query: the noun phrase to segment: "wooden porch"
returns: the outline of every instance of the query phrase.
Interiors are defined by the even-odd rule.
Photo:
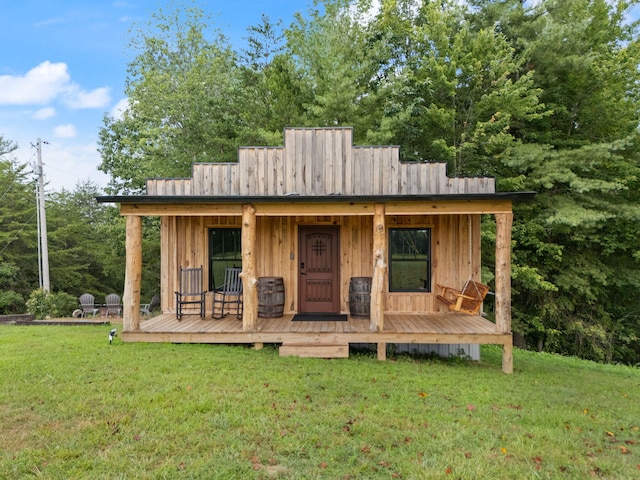
[[[371,331],[370,320],[348,316],[347,321],[292,321],[293,314],[286,314],[279,318],[259,318],[252,332],[243,331],[243,322],[233,315],[220,320],[186,314],[180,322],[173,313],[160,315],[140,323],[139,330],[122,332],[122,340],[128,342],[218,343],[234,343],[255,344],[258,348],[265,343],[274,343],[286,346],[300,346],[310,353],[315,345],[322,352],[330,352],[332,346],[344,353],[336,356],[348,356],[348,343],[374,343],[378,345],[378,358],[384,360],[386,343],[419,344],[461,344],[470,343],[503,345],[503,371],[512,371],[512,333],[499,333],[494,324],[482,316],[450,313],[430,314],[384,314],[384,329],[379,332]],[[316,356],[335,356],[321,353]]]

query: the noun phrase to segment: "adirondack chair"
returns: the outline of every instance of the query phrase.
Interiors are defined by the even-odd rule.
[[[182,319],[184,307],[195,307],[199,308],[199,315],[204,318],[205,312],[205,298],[206,292],[203,287],[203,266],[196,268],[180,268],[180,276],[179,291],[175,291],[176,299],[176,316],[178,320]]]
[[[242,286],[242,282],[239,276],[241,272],[241,268],[235,267],[227,267],[225,270],[224,284],[214,289],[214,293],[212,317],[216,319],[220,319],[230,313],[228,310],[225,314],[225,307],[234,309],[238,318],[242,318],[243,309]],[[220,311],[216,315],[216,310]]]
[[[85,317],[89,314],[91,314],[93,318],[99,312],[99,308],[96,308],[94,296],[88,293],[80,295],[79,300],[81,312],[80,317]]]
[[[489,291],[489,286],[468,279],[461,291],[448,286],[437,285],[443,290],[436,297],[439,301],[448,306],[450,310],[464,313],[472,315],[477,315],[486,296]]]
[[[121,302],[121,297],[116,294],[108,294],[105,299],[106,307],[105,316],[108,317],[110,313],[116,316],[121,316],[122,307]]]
[[[154,310],[160,306],[160,298],[158,295],[154,295],[152,298],[150,303],[145,304],[141,304],[140,309],[141,314],[146,314],[151,315]]]

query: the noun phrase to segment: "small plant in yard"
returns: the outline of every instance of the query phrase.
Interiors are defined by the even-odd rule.
[[[629,367],[605,365],[540,353],[514,351],[514,375],[500,373],[501,349],[483,346],[481,362],[441,360],[402,355],[381,363],[368,353],[338,360],[281,357],[272,345],[257,351],[245,346],[146,343],[123,343],[118,336],[110,346],[107,336],[111,326],[82,327],[62,326],[25,327],[0,325],[0,478],[93,479],[131,478],[250,479],[423,479],[526,478],[573,479],[596,478],[634,479],[640,477],[640,370]]]
[[[58,318],[71,316],[71,314],[78,304],[77,299],[71,295],[64,292],[51,293],[43,289],[37,289],[31,293],[30,297],[26,303],[28,311],[34,315],[36,319]]]

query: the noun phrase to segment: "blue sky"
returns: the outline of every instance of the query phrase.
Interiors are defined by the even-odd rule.
[[[98,134],[105,113],[111,113],[124,98],[123,92],[127,66],[133,54],[126,47],[131,26],[144,26],[154,11],[170,5],[170,1],[144,0],[0,0],[0,92],[0,135],[19,144],[16,157],[20,162],[32,164],[36,157],[35,145],[38,137],[47,142],[42,151],[47,190],[74,189],[78,181],[91,180],[103,188],[109,178],[97,169],[100,159],[97,149]],[[282,19],[285,26],[290,24],[296,11],[307,11],[307,0],[215,0],[196,2],[212,16],[214,25],[224,33],[235,47],[242,46],[249,26],[258,24],[263,12],[273,20]]]

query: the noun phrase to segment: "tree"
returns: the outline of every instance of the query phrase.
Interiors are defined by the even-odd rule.
[[[638,242],[639,183],[638,126],[640,122],[640,51],[636,23],[626,24],[626,12],[634,2],[607,2],[603,0],[586,0],[573,2],[544,1],[527,7],[520,1],[477,1],[476,23],[498,24],[523,62],[519,75],[532,74],[542,100],[550,109],[549,115],[519,125],[517,135],[521,142],[501,166],[501,178],[522,178],[520,188],[539,191],[535,204],[517,207],[514,231],[514,326],[539,348],[601,360],[637,362],[639,330],[634,323],[640,312],[637,294],[640,277]]]
[[[76,296],[86,292],[102,298],[105,294],[123,291],[124,279],[124,258],[112,251],[112,239],[103,233],[112,218],[111,212],[116,207],[97,204],[94,198],[102,193],[94,183],[87,181],[78,183],[73,191],[64,190],[50,194],[47,202],[51,277],[54,290],[67,292]],[[108,272],[106,267],[115,261],[122,266],[120,272]]]
[[[0,313],[20,313],[24,311],[24,302],[32,289],[38,286],[37,230],[36,219],[35,184],[30,180],[26,165],[19,164],[13,156],[13,151],[17,148],[16,144],[0,136]]]
[[[257,135],[261,136],[265,145],[281,145],[283,140],[283,131],[287,126],[304,124],[304,105],[312,100],[311,93],[303,81],[303,74],[297,72],[290,55],[285,50],[285,34],[281,27],[281,21],[273,22],[264,14],[259,24],[248,28],[249,35],[247,39],[249,46],[241,56],[243,60],[242,71],[246,90],[253,93],[245,97],[248,103],[245,109],[247,116],[247,125],[252,126]]]
[[[516,75],[521,66],[506,38],[494,28],[474,29],[463,20],[463,8],[456,2],[384,1],[372,29],[377,39],[385,44],[388,55],[382,63],[381,88],[387,92],[381,131],[377,143],[390,142],[402,145],[401,154],[405,160],[448,161],[450,175],[495,175],[501,159],[509,157],[513,147],[519,142],[513,131],[520,123],[545,117],[546,109],[539,101],[541,90],[534,87],[532,74]]]
[[[132,39],[131,47],[140,51],[130,65],[126,88],[129,105],[120,120],[106,116],[100,134],[101,169],[111,175],[110,190],[124,193],[140,191],[147,177],[188,177],[193,162],[222,161],[233,161],[238,147],[251,137],[244,123],[244,116],[241,110],[246,95],[235,55],[222,35],[214,29],[212,41],[206,38],[207,27],[201,10],[196,8],[179,9],[166,15],[162,10],[152,16],[152,25]]]
[[[302,97],[306,126],[353,126],[356,143],[364,141],[368,132],[377,129],[380,119],[377,111],[378,99],[373,84],[377,70],[378,54],[375,43],[369,43],[366,30],[368,6],[366,2],[349,2],[342,0],[326,0],[319,8],[311,9],[306,17],[300,14],[296,15],[296,20],[286,32],[288,53],[303,84],[302,91],[311,93],[308,98]]]

